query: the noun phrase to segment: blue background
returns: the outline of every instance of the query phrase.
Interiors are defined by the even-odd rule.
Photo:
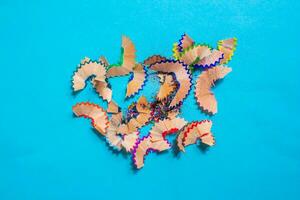
[[[20,1],[0,0],[0,56],[1,60],[0,97],[1,110],[0,129],[0,199],[30,199],[189,199],[300,199],[300,176],[299,79],[300,67],[299,63],[300,29],[299,1],[261,1],[257,0],[245,1],[236,0],[208,1],[165,1]],[[132,170],[130,157],[112,153],[103,140],[95,134],[88,120],[73,117],[71,107],[77,102],[88,100],[106,106],[97,96],[90,86],[74,97],[71,92],[71,76],[81,58],[88,56],[96,60],[100,55],[105,55],[111,63],[117,62],[120,55],[121,34],[125,34],[133,40],[138,51],[137,56],[139,62],[153,53],[170,56],[173,42],[177,41],[184,31],[200,43],[205,42],[215,46],[218,40],[236,36],[238,40],[238,47],[235,55],[229,65],[234,70],[214,89],[219,105],[219,113],[212,118],[214,123],[213,130],[218,144],[204,153],[195,145],[187,148],[187,152],[178,158],[171,151],[160,155],[151,154],[147,157],[145,167],[137,172]],[[185,102],[182,116],[189,120],[199,120],[208,118],[199,111],[192,94]],[[128,102],[122,103],[128,77],[111,80],[116,101],[125,106]]]

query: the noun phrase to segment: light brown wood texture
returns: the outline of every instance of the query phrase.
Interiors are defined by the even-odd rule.
[[[212,132],[211,134],[212,121],[208,120],[205,120],[201,121],[191,122],[184,127],[180,132],[178,135],[177,140],[177,145],[180,150],[184,152],[186,146],[197,143],[198,138],[204,144],[211,146],[215,144],[215,142]]]
[[[151,141],[155,142],[156,141],[165,140],[165,135],[163,134],[168,134],[168,132],[173,131],[177,131],[181,129],[185,126],[187,122],[182,118],[174,118],[172,119],[168,119],[160,120],[154,124],[155,125],[151,128],[150,133]]]
[[[172,75],[168,74],[161,74],[163,75],[158,75],[160,78],[160,82],[162,83],[160,88],[157,94],[156,98],[161,101],[162,100],[166,98],[176,89],[176,85],[173,79]]]
[[[146,137],[142,138],[135,147],[133,151],[133,158],[134,164],[138,170],[144,166],[144,157],[147,155],[148,151],[149,150],[162,151],[170,146],[169,145],[167,142],[163,141],[152,142],[149,135]]]
[[[118,113],[120,109],[118,105],[113,101],[110,101],[108,104],[107,112],[110,113]]]
[[[108,83],[106,81],[106,70],[104,64],[96,61],[92,61],[88,58],[86,57],[80,62],[82,63],[78,66],[78,70],[74,73],[72,80],[73,84],[73,90],[76,91],[82,90],[86,85],[86,81],[89,77],[94,76],[95,76],[91,81],[96,91],[99,95],[101,97],[105,100],[109,102],[111,101],[112,94],[112,90],[108,87]]]
[[[180,114],[179,110],[175,109],[177,110],[172,110],[168,112],[167,117],[168,119],[172,119],[176,117],[178,117],[176,116]]]
[[[130,134],[124,135],[123,138],[122,142],[122,146],[127,152],[131,152],[133,149],[139,137],[139,132],[135,131],[137,132],[134,132]]]
[[[100,97],[101,97],[108,102],[110,102],[112,98],[112,90],[108,87],[108,83],[104,81],[99,81],[95,79],[93,79],[92,82],[93,86]]]
[[[140,128],[142,127],[148,122],[150,117],[151,117],[150,113],[140,113],[136,118],[137,122],[138,120],[139,126],[136,128]]]
[[[121,136],[122,135],[118,133],[118,127],[120,126],[122,119],[122,113],[120,112],[121,113],[113,114],[110,121],[110,124],[107,130],[106,138],[110,146],[114,147],[115,149],[120,150],[123,148],[128,152],[130,152],[133,148],[139,136],[139,132],[135,132],[129,133],[125,135]]]
[[[187,122],[184,119],[180,118],[172,118],[174,119],[169,119],[161,120],[155,123],[153,127],[151,129],[149,134],[154,147],[160,152],[165,150],[170,149],[171,146],[165,138],[166,135],[177,132],[178,131],[183,127],[184,127]]]
[[[83,63],[74,74],[72,79],[73,85],[73,90],[75,91],[82,90],[86,85],[86,81],[91,75],[95,76],[95,78],[94,79],[98,81],[105,82],[106,76],[105,78],[106,71],[104,65],[95,61],[91,61],[87,58],[84,59],[80,62]]]
[[[190,35],[184,34],[183,38],[181,40],[182,45],[181,43],[182,50],[183,50],[190,47],[194,44],[194,40],[189,36]]]
[[[151,141],[151,146],[152,148],[158,150],[156,151],[160,152],[170,149],[171,146],[170,145],[167,140],[159,140],[157,141]]]
[[[224,54],[223,53],[223,52],[215,49],[211,51],[210,54],[202,59],[200,59],[197,63],[198,65],[209,66],[214,65],[219,62]]]
[[[177,82],[178,81],[180,85],[175,95],[170,104],[170,108],[171,107],[178,105],[188,94],[192,84],[191,81],[190,75],[188,69],[183,64],[178,61],[174,62],[170,61],[166,62],[158,63],[150,66],[151,69],[159,72],[170,73],[174,73],[176,77]]]
[[[87,102],[81,102],[83,103],[78,103],[72,107],[74,114],[78,117],[83,117],[88,118],[92,120],[92,125],[97,131],[103,135],[105,136],[108,125],[109,124],[107,115],[103,108],[95,104]]]
[[[167,59],[166,57],[158,55],[154,55],[149,57],[143,62],[145,66],[146,65],[151,65],[161,61],[163,61]]]
[[[198,76],[195,87],[195,97],[197,102],[200,107],[205,113],[212,114],[216,114],[217,112],[217,103],[216,99],[214,95],[211,91],[211,89],[214,85],[214,82],[225,77],[230,71],[231,73],[231,68],[224,66],[220,65],[222,66],[217,66],[204,71]]]
[[[139,90],[141,90],[146,80],[146,72],[141,64],[136,64],[136,65],[133,70],[133,76],[132,80],[129,81],[127,85],[126,96],[126,98],[131,97],[136,94],[137,94]]]
[[[137,148],[136,146],[134,151],[135,151],[133,155],[134,165],[135,163],[136,168],[140,169],[141,168],[144,166],[144,157],[146,154],[148,149],[151,148],[151,142],[150,137],[145,137],[139,142]]]
[[[107,70],[107,77],[121,76],[129,74],[132,70],[136,63],[136,51],[135,47],[133,43],[128,37],[124,36],[122,38],[122,47],[124,52],[123,53],[123,57],[122,61],[121,66],[114,66]]]
[[[229,62],[234,54],[234,52],[236,48],[237,43],[237,39],[235,38],[229,38],[231,39],[221,40],[218,43],[218,50],[219,50],[224,53],[224,57],[221,61],[220,64],[225,64]]]
[[[143,113],[148,114],[150,113],[150,104],[148,102],[146,97],[145,96],[141,96],[137,102],[136,104],[136,108],[139,113]]]
[[[126,123],[122,123],[118,128],[117,132],[121,134],[128,134],[132,133],[136,131],[140,128],[142,127],[148,122],[151,115],[146,113],[140,113],[136,118],[132,118]]]
[[[200,59],[200,60],[209,55],[211,51],[210,51],[209,47],[202,45],[198,45],[190,48],[185,51],[184,52],[179,59],[181,61],[188,65],[190,65],[196,61],[196,59]]]
[[[120,112],[121,113],[113,114],[110,120],[109,127],[108,126],[107,131],[106,138],[109,144],[115,148],[119,150],[121,150],[122,146],[122,138],[117,135],[117,131],[122,121],[122,113]]]

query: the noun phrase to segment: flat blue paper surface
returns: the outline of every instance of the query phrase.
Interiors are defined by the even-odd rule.
[[[300,67],[299,50],[300,42],[299,13],[300,1],[261,1],[257,0],[245,1],[232,0],[210,1],[165,1],[18,1],[0,0],[0,55],[1,61],[0,96],[1,109],[0,126],[0,200],[97,199],[173,199],[273,199],[300,199],[300,130],[299,125],[300,103]],[[172,45],[185,31],[199,43],[208,43],[215,47],[218,40],[233,37],[238,37],[238,49],[229,65],[234,70],[214,89],[219,107],[219,113],[211,118],[214,124],[212,129],[218,144],[204,153],[195,145],[187,148],[187,152],[178,158],[170,151],[161,155],[151,154],[147,156],[145,167],[137,172],[132,170],[131,157],[113,153],[91,127],[90,121],[73,117],[71,108],[76,102],[91,101],[106,106],[93,90],[90,84],[76,96],[71,95],[71,77],[77,65],[85,55],[95,59],[104,54],[111,63],[117,63],[120,56],[121,34],[129,36],[136,45],[138,62],[155,53],[171,57]],[[198,110],[192,92],[184,103],[182,116],[189,121],[208,118]],[[128,77],[111,80],[116,101],[122,103]],[[152,87],[148,81],[145,91]]]

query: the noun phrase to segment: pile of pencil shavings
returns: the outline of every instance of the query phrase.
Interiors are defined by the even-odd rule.
[[[170,59],[160,55],[155,55],[151,56],[139,64],[136,60],[136,50],[132,41],[126,37],[122,37],[121,60],[118,64],[110,65],[104,56],[94,61],[88,58],[82,60],[72,78],[73,90],[78,91],[84,89],[86,84],[86,80],[91,77],[91,82],[95,90],[103,100],[107,101],[108,105],[106,110],[96,104],[89,102],[81,102],[73,106],[73,111],[76,116],[83,117],[91,119],[93,127],[101,134],[105,137],[110,146],[119,151],[124,151],[132,155],[133,162],[136,168],[141,169],[144,165],[144,160],[146,155],[151,152],[161,152],[170,149],[172,145],[166,138],[167,135],[173,134],[177,135],[177,145],[173,145],[177,148],[181,151],[185,151],[185,147],[200,141],[202,145],[213,146],[215,143],[214,137],[211,131],[212,124],[212,120],[203,120],[188,122],[185,119],[178,117],[183,102],[189,93],[193,84],[191,73],[197,70],[202,70],[195,83],[195,91],[194,95],[197,103],[202,111],[207,114],[212,115],[217,113],[217,102],[215,97],[211,90],[217,80],[224,78],[232,69],[224,65],[231,60],[237,44],[235,38],[220,40],[217,44],[217,48],[215,49],[207,45],[197,44],[187,34],[183,34],[178,42],[173,45],[173,58]],[[150,102],[142,95],[137,102],[130,105],[124,116],[118,104],[112,99],[112,89],[108,83],[110,77],[130,75],[125,98],[132,97],[139,94],[146,82],[147,78],[147,74],[149,70],[155,71],[160,81],[160,88],[155,98],[155,102]],[[150,123],[154,124],[146,137],[140,137],[140,129],[144,126]]]

